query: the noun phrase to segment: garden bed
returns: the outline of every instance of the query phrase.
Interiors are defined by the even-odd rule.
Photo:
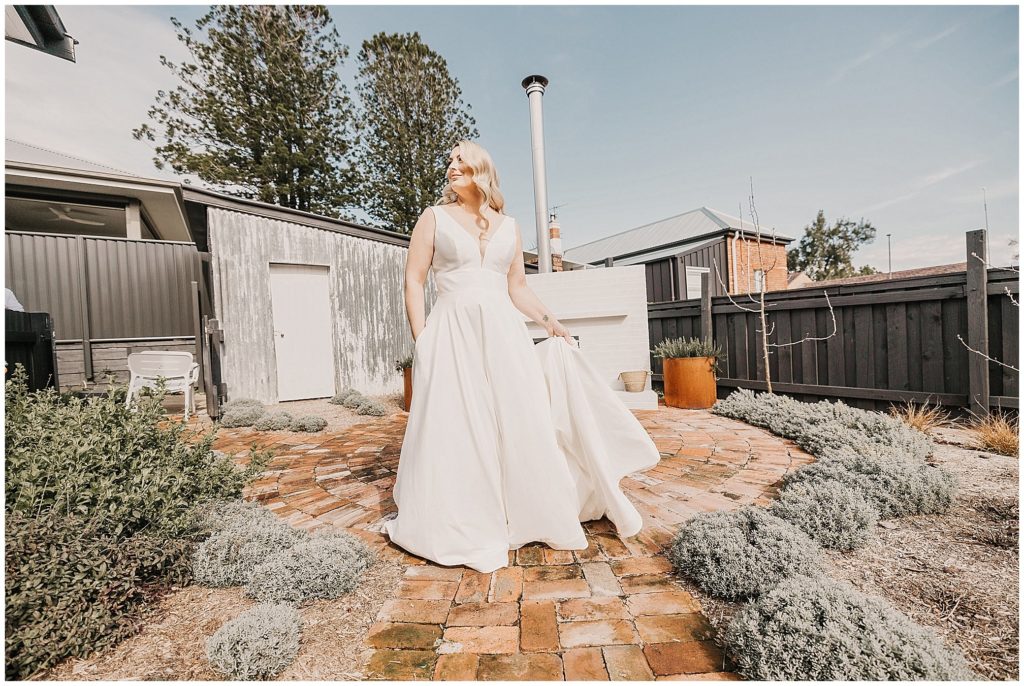
[[[243,587],[213,589],[194,585],[167,593],[145,616],[138,634],[107,650],[85,659],[70,659],[38,677],[42,680],[225,680],[225,676],[213,669],[206,658],[205,640],[223,625],[257,603],[245,597]],[[361,680],[365,678],[360,672],[364,639],[385,601],[395,596],[405,566],[381,557],[366,571],[360,584],[354,591],[338,599],[313,601],[299,610],[304,624],[299,653],[293,662],[274,680]]]
[[[921,515],[885,520],[876,527],[874,540],[861,549],[847,553],[826,551],[826,572],[833,578],[846,580],[867,595],[883,597],[918,623],[935,629],[947,644],[960,650],[980,677],[995,680],[1017,680],[1019,670],[1018,535],[1018,459],[973,449],[969,433],[959,429],[942,429],[934,435],[938,447],[930,461],[956,474],[961,482],[953,507],[943,515]],[[711,598],[687,578],[678,579],[700,601],[710,621],[721,633],[742,604]]]
[[[324,418],[328,423],[323,431],[332,433],[342,431],[354,425],[377,419],[375,416],[358,414],[355,410],[339,405],[330,403],[328,398],[290,401],[263,405],[268,413],[279,412],[288,412],[295,416],[314,415]],[[383,404],[388,409],[388,416],[403,412],[403,396],[399,394],[370,395],[366,397]],[[201,406],[196,418],[202,426],[213,425],[210,419]],[[175,401],[169,399],[164,405],[172,413],[181,411],[182,403],[178,403],[177,408],[170,404]]]

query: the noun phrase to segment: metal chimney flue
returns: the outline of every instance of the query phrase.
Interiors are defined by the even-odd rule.
[[[522,86],[526,91],[529,102],[531,125],[532,156],[534,177],[538,267],[538,273],[547,273],[552,271],[551,249],[547,218],[547,195],[543,132],[542,97],[549,80],[541,75],[531,75],[522,80]]]

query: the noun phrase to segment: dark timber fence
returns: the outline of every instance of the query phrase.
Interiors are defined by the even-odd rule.
[[[5,380],[10,378],[14,373],[18,364],[24,365],[27,376],[27,386],[29,390],[38,390],[48,387],[58,387],[53,319],[48,313],[5,310]]]
[[[982,354],[1018,368],[1019,276],[1014,270],[986,268],[985,231],[968,232],[968,271],[944,275],[765,293],[770,345],[790,343],[806,337],[823,338],[789,346],[769,348],[769,369],[774,391],[809,400],[835,398],[864,409],[882,409],[893,402],[913,401],[964,407],[979,413],[984,408],[1018,408],[1018,372],[986,359]],[[709,297],[706,289],[704,299],[650,304],[648,310],[651,348],[667,338],[711,336],[725,351],[718,383],[719,398],[737,388],[767,390],[758,313],[742,310],[759,308],[747,295]],[[661,382],[661,358],[652,358],[653,380]],[[826,290],[835,315],[835,333],[826,297]]]

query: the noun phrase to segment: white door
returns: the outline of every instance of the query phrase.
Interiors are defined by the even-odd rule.
[[[319,266],[270,264],[270,276],[279,401],[329,397],[334,395],[334,380],[332,318],[329,295],[329,268]]]

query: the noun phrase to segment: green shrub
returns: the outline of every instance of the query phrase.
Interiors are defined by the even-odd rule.
[[[211,665],[219,671],[237,680],[269,679],[282,671],[292,663],[299,650],[299,641],[302,622],[297,610],[286,605],[275,605],[261,604],[249,609],[233,620],[226,623],[206,641],[206,652]]]
[[[193,573],[197,583],[204,586],[219,587],[243,585],[251,580],[254,569],[271,555],[285,550],[308,539],[308,533],[292,527],[271,512],[254,503],[244,503],[226,511],[227,516],[216,527],[211,536],[198,546],[193,557]]]
[[[283,411],[266,414],[255,422],[254,428],[261,431],[277,431],[290,430],[294,422],[294,417],[289,412]]]
[[[221,425],[228,428],[251,427],[268,413],[262,406],[256,407],[243,406],[228,410],[223,412],[220,421]]]
[[[351,394],[342,400],[341,403],[344,407],[351,409],[355,409],[366,400],[366,397],[358,391]]]
[[[315,415],[303,415],[295,418],[291,426],[291,430],[298,432],[302,432],[313,433],[322,431],[327,425],[326,419]]]
[[[138,399],[130,409],[124,407],[125,387],[112,385],[104,396],[83,397],[50,389],[29,393],[23,369],[18,369],[5,386],[6,625],[7,674],[25,677],[73,655],[83,656],[116,642],[132,631],[137,610],[151,595],[151,588],[190,580],[189,549],[201,532],[199,511],[213,501],[239,497],[245,484],[261,471],[273,453],[255,452],[248,468],[238,469],[229,456],[210,450],[215,434],[193,434],[185,424],[167,421],[162,406],[163,388]]]
[[[975,678],[960,655],[947,650],[932,631],[919,627],[897,610],[881,600],[865,596],[846,584],[819,577],[796,576],[783,582],[735,615],[724,634],[727,647],[740,673],[750,679],[769,681],[822,680],[863,681],[954,680]]]
[[[344,400],[353,395],[362,395],[359,391],[353,388],[346,388],[330,399],[328,402],[334,404],[343,404]]]
[[[211,448],[216,433],[197,434],[188,430],[185,424],[165,421],[161,394],[140,400],[129,410],[115,400],[116,389],[103,396],[84,399],[59,394],[50,389],[31,394],[13,378],[6,384],[5,431],[5,506],[8,511],[20,511],[32,516],[52,511],[56,515],[98,516],[100,532],[126,537],[141,531],[156,537],[188,536],[195,530],[194,507],[203,502],[240,497],[244,485],[263,470],[272,453],[258,453],[245,470],[238,469],[229,456],[216,456]]]
[[[715,512],[696,515],[680,527],[671,545],[668,556],[677,572],[688,577],[710,595],[725,598],[745,598],[763,593],[790,575],[817,572],[820,562],[820,547],[798,528],[755,506],[746,506],[732,512]]]
[[[306,541],[271,556],[255,568],[246,590],[246,595],[263,602],[290,603],[300,603],[306,600],[324,598],[335,598],[347,593],[356,587],[363,572],[374,561],[374,553],[365,543],[350,534],[342,532],[333,532],[326,534],[316,534]]]
[[[878,513],[874,507],[858,490],[852,489],[838,482],[818,482],[796,483],[784,489],[780,497],[769,509],[770,513],[798,527],[823,547],[847,551],[863,546],[869,540],[872,531],[878,520]]]
[[[388,408],[382,403],[376,400],[366,398],[356,409],[357,413],[362,415],[385,416],[388,414]]]
[[[809,482],[816,483],[836,482],[861,493],[876,509],[882,519],[911,515],[944,513],[951,507],[956,487],[956,477],[949,472],[926,464],[909,461],[877,451],[872,454],[858,454],[853,452],[835,451],[832,457],[803,466],[787,475],[784,482],[786,489],[792,484]]]
[[[70,657],[85,657],[97,650],[113,645],[138,630],[132,616],[149,600],[143,584],[187,582],[189,574],[188,563],[189,542],[181,540],[166,540],[139,534],[123,539],[102,531],[97,517],[69,516],[47,513],[35,518],[16,511],[7,513],[5,524],[5,617],[6,679],[23,680]]]

